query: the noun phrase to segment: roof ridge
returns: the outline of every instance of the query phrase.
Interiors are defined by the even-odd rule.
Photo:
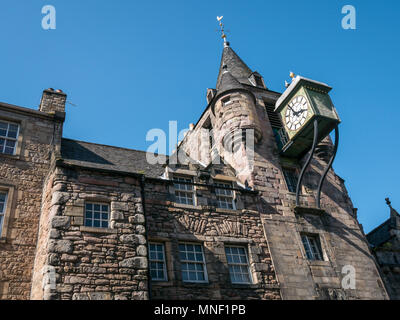
[[[167,157],[170,157],[167,155],[156,153],[154,153],[146,151],[135,149],[128,148],[115,146],[98,143],[79,140],[68,138],[63,137],[62,140],[67,140],[82,143],[93,145],[95,145],[112,148],[118,149],[122,150],[133,151],[152,154],[159,155],[163,155]]]

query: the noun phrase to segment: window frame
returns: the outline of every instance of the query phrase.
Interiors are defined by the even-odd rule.
[[[2,155],[10,156],[14,156],[18,154],[19,140],[21,128],[21,124],[20,123],[4,119],[0,118],[0,122],[7,123],[6,136],[0,136],[0,139],[4,139],[4,144],[0,153]],[[17,126],[17,130],[15,139],[7,136],[7,135],[9,131],[10,124],[15,125]],[[5,151],[7,141],[14,141],[15,143],[12,154],[7,153],[3,152]]]
[[[5,204],[2,215],[2,224],[0,230],[0,242],[4,242],[6,241],[8,232],[10,219],[12,212],[14,208],[14,199],[15,185],[9,183],[8,181],[0,180],[0,192],[6,194]]]
[[[231,244],[224,245],[225,249],[225,253],[227,261],[228,269],[230,277],[231,283],[237,285],[237,284],[242,285],[250,285],[254,283],[250,268],[250,261],[248,251],[246,247],[247,246],[243,246]],[[247,272],[249,278],[249,282],[234,282],[232,278],[232,274],[230,268],[230,266],[246,266]],[[246,259],[246,264],[242,263],[239,263],[229,262],[228,257],[227,248],[232,248],[243,249]]]
[[[161,242],[149,241],[149,265],[150,279],[151,281],[160,282],[167,282],[168,280],[167,266],[166,253],[166,248],[165,243]],[[151,264],[152,262],[159,263],[163,262],[163,267],[164,277],[163,279],[159,278],[155,279],[151,276]],[[160,245],[162,246],[163,260],[155,259],[151,259],[151,245]]]
[[[0,211],[0,239],[2,236],[3,231],[5,223],[5,222],[8,206],[8,202],[9,194],[8,190],[2,189],[0,189],[0,194],[5,194],[4,204],[3,205],[3,209],[1,213]]]
[[[181,272],[182,282],[187,283],[209,283],[208,276],[207,267],[205,257],[204,249],[204,245],[200,243],[192,242],[182,242],[182,241],[178,243],[178,251],[181,270]],[[204,280],[184,280],[183,277],[183,270],[182,266],[184,263],[193,264],[195,265],[200,264],[203,266],[203,270]],[[203,261],[199,262],[196,260],[182,260],[181,258],[181,254],[180,245],[185,245],[185,249],[187,245],[200,246],[202,255],[202,260]],[[195,270],[197,274],[197,272],[199,271]],[[194,253],[197,251],[193,251]],[[187,252],[189,251],[184,251]]]
[[[289,192],[294,193],[296,193],[298,180],[298,173],[296,168],[290,167],[283,167],[282,170],[282,175],[283,175],[286,186]],[[293,189],[291,189],[291,184],[292,186],[293,181],[289,181],[288,183],[288,178],[286,174],[286,173],[291,172],[294,174],[295,181],[296,179],[294,186],[293,184]]]
[[[105,202],[91,201],[85,201],[84,213],[83,226],[88,228],[103,229],[108,229],[110,228],[111,218],[111,208],[110,204]],[[87,214],[87,205],[91,203],[93,209],[91,210],[92,212],[92,218],[89,219],[92,220],[92,223],[89,227],[86,223],[88,219],[86,216]],[[106,220],[102,219],[102,217],[103,212],[102,207],[102,206],[107,206],[108,208],[107,214],[108,216],[107,223],[107,227],[103,227],[103,226],[102,222]],[[93,215],[94,213],[94,205],[100,205],[100,220],[98,219],[94,219]],[[94,222],[95,220],[99,220],[100,222],[100,226],[98,227],[94,226]]]
[[[235,197],[235,192],[233,189],[233,185],[231,182],[219,181],[214,181],[214,185],[216,198],[217,202],[217,208],[222,209],[232,210],[236,210]],[[217,198],[225,198],[225,200],[229,198],[231,199],[232,208],[228,207],[224,207],[220,206],[220,200]],[[230,191],[231,195],[224,194],[218,193],[217,189],[218,190]],[[225,185],[225,188],[217,188],[222,186]]]
[[[233,103],[232,99],[231,101],[231,97],[232,96],[229,95],[225,96],[225,97],[221,99],[221,103],[222,107],[228,106],[229,105]]]
[[[195,189],[193,177],[191,177],[180,175],[174,175],[172,179],[174,184],[174,188],[175,202],[179,204],[195,206],[196,204]],[[186,194],[186,195],[191,194],[192,203],[184,203],[177,200],[183,198],[183,197],[177,195],[178,192]],[[177,185],[183,185],[190,186],[192,190],[177,188]],[[176,179],[183,179],[188,181],[179,181]],[[190,197],[185,197],[185,199],[190,199]]]
[[[321,243],[321,239],[319,234],[315,234],[301,233],[300,235],[306,259],[309,261],[325,261],[324,256],[324,255]],[[313,244],[309,243],[311,238],[315,243]],[[304,239],[308,240],[306,241],[308,248],[306,246],[303,239]],[[312,257],[310,259],[308,252],[310,253]],[[313,246],[316,250],[316,253],[313,250]],[[316,254],[317,253],[318,257],[316,259]]]

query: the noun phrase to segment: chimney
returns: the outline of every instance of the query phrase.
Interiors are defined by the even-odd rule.
[[[54,90],[53,88],[49,88],[49,89],[44,90],[39,108],[39,111],[51,114],[58,114],[61,116],[65,117],[65,105],[67,96],[62,90],[58,89],[59,90]]]

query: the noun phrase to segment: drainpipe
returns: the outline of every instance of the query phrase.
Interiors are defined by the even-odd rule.
[[[145,218],[145,231],[146,229],[145,235],[147,246],[147,252],[148,266],[147,270],[148,282],[148,295],[150,301],[152,298],[152,292],[150,272],[150,265],[149,261],[150,257],[149,243],[148,234],[149,229],[148,227],[146,214],[145,195],[145,177],[143,174],[140,179],[141,197],[143,210],[143,214]]]

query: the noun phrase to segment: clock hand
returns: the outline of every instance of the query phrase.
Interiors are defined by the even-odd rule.
[[[293,113],[295,113],[294,109],[290,106],[288,106],[288,109],[292,110]]]
[[[301,110],[297,112],[294,112],[295,116],[297,116],[301,114],[307,110]]]

